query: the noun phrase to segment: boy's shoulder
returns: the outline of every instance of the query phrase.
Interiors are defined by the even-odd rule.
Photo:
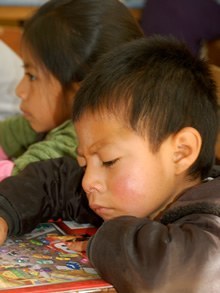
[[[220,217],[220,175],[215,178],[208,178],[202,182],[202,183],[188,189],[180,195],[176,201],[169,206],[161,216],[160,221],[164,224],[169,224],[177,221],[188,215],[199,214],[214,215]]]

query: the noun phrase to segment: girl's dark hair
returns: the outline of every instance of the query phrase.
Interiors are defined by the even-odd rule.
[[[213,81],[210,76],[209,68],[207,63],[192,56],[184,44],[170,37],[164,37],[154,36],[133,41],[118,48],[107,54],[100,60],[86,79],[75,97],[73,109],[73,121],[80,119],[81,115],[87,111],[103,113],[109,112],[116,116],[141,135],[149,139],[152,151],[156,152],[164,140],[170,135],[176,133],[185,127],[194,127],[200,133],[202,140],[202,147],[198,158],[189,171],[189,175],[195,177],[199,176],[206,177],[212,166],[215,155],[214,151],[218,127],[216,89]]]
[[[126,7],[117,0],[50,0],[40,7],[37,11],[25,24],[23,38],[25,45],[29,47],[31,51],[41,64],[55,76],[60,82],[64,89],[70,87],[71,83],[75,81],[78,82],[82,81],[100,56],[117,46],[121,44],[143,36],[142,32],[139,26]]]

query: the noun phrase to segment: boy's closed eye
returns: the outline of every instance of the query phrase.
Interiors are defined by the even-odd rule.
[[[107,161],[103,161],[102,165],[103,163],[103,166],[108,167],[110,167],[114,165],[119,159],[117,157],[116,159]]]
[[[107,161],[103,161],[102,164],[104,167],[112,167],[119,159],[118,158],[116,159]],[[85,171],[87,166],[88,165],[79,164],[81,168]]]

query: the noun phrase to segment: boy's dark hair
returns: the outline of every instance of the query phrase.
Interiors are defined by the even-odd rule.
[[[202,145],[200,155],[189,171],[189,175],[195,177],[199,176],[205,178],[210,170],[214,160],[215,153],[214,151],[217,133],[217,100],[215,92],[215,86],[209,72],[206,62],[193,57],[184,44],[171,37],[154,36],[133,41],[114,50],[101,59],[81,87],[75,98],[73,109],[73,121],[77,121],[86,111],[104,113],[109,112],[116,116],[141,135],[148,137],[153,152],[157,151],[164,140],[171,134],[176,133],[184,127],[193,127],[199,131],[202,139]]]
[[[109,0],[105,1],[101,0],[50,0],[40,7],[34,15],[26,23],[24,29],[23,39],[26,45],[30,47],[31,51],[41,64],[47,68],[60,82],[64,88],[68,88],[74,81],[78,82],[83,80],[93,65],[101,55],[119,45],[129,41],[143,36],[141,29],[126,7],[117,0]]]

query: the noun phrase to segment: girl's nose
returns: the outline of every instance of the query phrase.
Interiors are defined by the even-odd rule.
[[[24,76],[20,82],[18,84],[16,88],[16,94],[19,98],[23,100],[27,98],[28,92],[28,87],[27,82],[25,76]]]

